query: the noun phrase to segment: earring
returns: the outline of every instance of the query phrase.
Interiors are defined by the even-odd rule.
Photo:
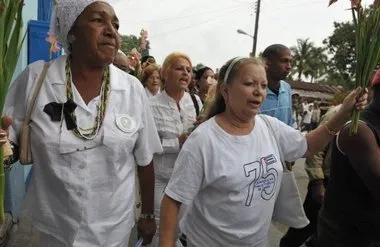
[[[67,40],[69,44],[70,44],[74,43],[76,39],[74,35],[73,34],[69,34],[67,37]]]

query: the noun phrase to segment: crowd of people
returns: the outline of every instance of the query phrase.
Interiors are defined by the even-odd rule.
[[[285,175],[297,159],[306,156],[310,177],[309,192],[304,205],[310,224],[302,229],[290,228],[281,241],[280,246],[301,246],[305,241],[312,246],[377,246],[380,242],[380,161],[379,157],[380,117],[380,89],[379,72],[373,81],[374,98],[367,108],[368,94],[366,89],[358,88],[350,93],[338,108],[322,118],[318,103],[295,102],[290,85],[285,80],[291,69],[292,54],[289,48],[280,44],[269,45],[264,51],[262,58],[236,57],[228,60],[216,74],[210,67],[194,68],[189,56],[180,52],[173,52],[166,57],[160,66],[152,55],[132,60],[120,50],[119,21],[112,6],[105,1],[89,0],[60,0],[55,8],[51,23],[51,32],[64,47],[67,54],[49,62],[40,61],[30,64],[12,84],[7,96],[2,126],[0,133],[0,145],[11,143],[13,154],[6,159],[8,163],[17,161],[24,133],[26,113],[30,110],[30,142],[33,161],[33,177],[27,197],[27,205],[39,237],[39,246],[67,247],[102,246],[126,247],[136,245],[135,235],[142,239],[144,245],[155,247],[171,247],[268,246],[268,232],[278,199],[283,190]],[[351,111],[364,109],[357,134],[353,136],[349,133]],[[43,81],[33,108],[29,108],[39,80]],[[322,175],[323,163],[328,163],[330,174]],[[41,73],[47,66],[47,74]]]
[[[292,94],[292,109],[293,113],[292,117],[293,121],[293,127],[301,131],[306,131],[306,132],[316,129],[321,119],[321,115],[320,102],[313,100],[309,103],[307,98],[302,98],[297,94]]]

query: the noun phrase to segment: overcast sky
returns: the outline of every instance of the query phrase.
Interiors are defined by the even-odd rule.
[[[241,29],[253,35],[255,17],[254,12],[256,0],[124,0],[117,0],[114,6],[120,21],[120,33],[138,35],[142,27],[148,30],[151,47],[150,52],[160,64],[168,54],[174,51],[182,51],[189,55],[194,65],[200,62],[213,68],[221,67],[229,59],[236,56],[248,56],[252,49],[253,38],[238,34],[236,30]],[[321,45],[324,38],[328,37],[333,32],[333,22],[351,20],[351,12],[347,10],[350,6],[350,0],[340,0],[328,8],[328,0],[262,0],[257,47],[257,54],[267,46],[274,43],[280,43],[290,46],[296,45],[297,38],[308,38],[317,45]],[[367,0],[363,3],[374,2]]]

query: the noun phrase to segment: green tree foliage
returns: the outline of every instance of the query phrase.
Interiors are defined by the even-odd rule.
[[[300,81],[302,76],[309,78],[311,82],[323,76],[326,72],[327,56],[325,53],[325,49],[321,47],[316,47],[313,42],[310,42],[309,39],[297,39],[297,45],[290,48],[293,54],[293,59],[292,70],[291,74],[293,78],[295,76]]]
[[[331,100],[331,104],[333,105],[337,105],[342,104],[344,99],[347,97],[350,92],[351,91],[344,91],[339,93],[338,93],[334,95],[334,96]]]
[[[134,48],[138,49],[140,43],[139,38],[134,35],[121,35],[121,50],[125,53],[127,54]]]
[[[310,59],[307,64],[307,68],[304,73],[306,77],[310,77],[310,81],[312,82],[320,80],[320,78],[324,76],[327,70],[328,57],[327,56],[325,52],[325,49],[321,47],[313,47],[311,50],[311,54]]]
[[[308,64],[310,60],[311,55],[311,51],[313,47],[313,43],[311,42],[307,39],[303,40],[304,39],[298,39],[297,41],[297,45],[289,48],[293,54],[293,63],[292,67],[293,69],[292,74],[297,76],[297,79],[300,80],[302,76],[308,68]]]
[[[352,22],[344,22],[340,23],[334,22],[334,30],[331,36],[324,40],[323,44],[324,43],[328,52],[331,57],[328,66],[329,68],[327,77],[325,81],[329,84],[339,84],[348,89],[354,88],[355,82],[355,69],[356,65],[355,52],[355,32],[354,26]]]
[[[141,56],[145,56],[149,55],[150,45],[150,41],[146,41],[148,42],[146,48],[147,49],[142,50],[140,47],[140,38],[134,35],[121,35],[121,45],[120,49],[126,54],[127,54],[134,48],[136,48],[141,54]]]
[[[205,65],[201,63],[199,63],[193,68],[196,70],[197,70],[201,68],[205,67]]]
[[[325,77],[321,80],[318,81],[318,83],[323,84],[334,86],[342,85],[345,89],[347,89],[351,88],[352,85],[355,85],[350,83],[345,83],[345,80],[339,72],[333,70],[329,67]]]

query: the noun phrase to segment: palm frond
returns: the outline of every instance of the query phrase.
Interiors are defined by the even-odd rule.
[[[356,40],[356,86],[359,87],[365,88],[369,87],[370,82],[370,78],[377,66],[380,61],[380,6],[373,6],[371,9],[361,9],[357,11]],[[354,111],[352,120],[353,122],[350,133],[354,135],[357,131],[358,126],[359,116],[360,115],[358,111]]]
[[[17,63],[21,48],[22,43],[25,37],[21,37],[23,25],[22,18],[22,12],[24,1],[22,0],[0,0],[0,112],[3,112],[5,98]],[[4,203],[5,181],[4,167],[3,165],[4,152],[3,148],[0,148],[0,223],[2,223],[4,219]]]

